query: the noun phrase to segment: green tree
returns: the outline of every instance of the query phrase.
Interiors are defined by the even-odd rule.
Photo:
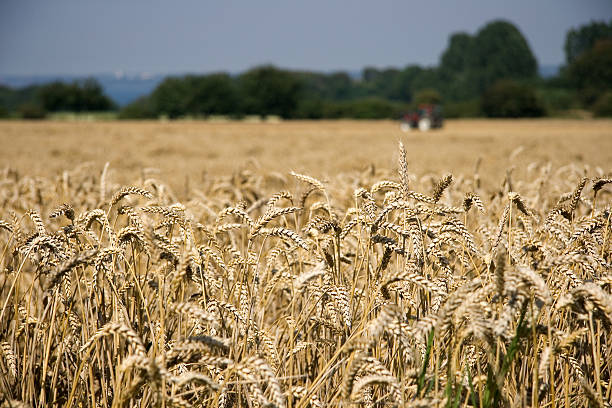
[[[344,72],[336,72],[328,74],[315,72],[294,72],[293,75],[300,81],[301,85],[300,96],[307,99],[345,100],[351,98],[354,94],[354,85],[352,80],[349,75]]]
[[[403,107],[399,104],[380,98],[362,98],[354,100],[340,102],[328,108],[328,117],[338,117],[360,119],[386,119],[399,117]]]
[[[593,21],[589,24],[581,26],[579,28],[569,30],[566,36],[564,47],[567,63],[571,64],[583,53],[591,49],[599,40],[612,39],[612,19],[609,23]]]
[[[409,65],[399,72],[394,81],[393,86],[394,97],[392,99],[405,102],[411,102],[413,98],[414,93],[422,89],[438,87],[438,76],[437,71],[416,65]]]
[[[532,88],[512,80],[502,80],[497,82],[483,93],[481,100],[481,107],[486,116],[491,117],[509,118],[526,117],[538,117],[544,115],[544,110],[536,94]]]
[[[442,96],[437,90],[429,88],[430,89],[424,89],[415,94],[414,100],[416,104],[440,104],[442,101]]]
[[[72,86],[59,81],[56,81],[41,87],[39,91],[39,97],[43,106],[49,111],[59,111],[63,110],[66,111],[71,110],[75,103],[76,96]]]
[[[80,97],[79,103],[77,104],[76,108],[85,111],[106,111],[115,109],[116,107],[113,101],[107,96],[106,96],[102,87],[98,81],[92,78],[88,78],[81,82],[74,83],[77,88],[76,92]]]
[[[282,70],[272,66],[261,66],[248,71],[240,76],[239,80],[241,92],[244,99],[244,103],[245,113],[249,114],[268,115],[276,115],[286,118],[290,118],[295,115],[303,85],[298,76],[290,71]]]
[[[37,120],[46,118],[47,112],[40,105],[34,102],[26,102],[18,107],[17,112],[20,118],[30,120]]]
[[[580,54],[567,68],[566,73],[569,81],[573,86],[581,91],[583,101],[587,106],[591,104],[602,94],[607,90],[612,89],[612,40],[601,40],[595,44],[593,48]]]
[[[449,40],[449,45],[442,55],[440,62],[440,70],[452,73],[461,73],[471,68],[471,59],[474,47],[473,43],[474,39],[469,34],[462,32],[452,34]]]
[[[382,70],[378,70],[374,68],[365,68],[362,73],[362,85],[363,89],[362,94],[368,96],[382,98],[394,101],[409,101],[411,98],[410,88],[406,86],[405,78],[403,76],[403,71],[395,68],[387,68]]]
[[[514,25],[505,21],[495,21],[488,24],[478,32],[474,40],[473,59],[471,68],[477,72],[482,89],[486,89],[499,79],[514,79],[521,80],[537,77],[537,62],[524,37]]]
[[[440,89],[442,90],[446,99],[452,101],[456,101],[469,99],[482,92],[477,85],[478,81],[475,77],[477,74],[474,68],[474,38],[468,34],[461,32],[452,35],[449,39],[449,45],[442,55],[438,69],[441,81]]]
[[[48,111],[71,111],[75,112],[90,111],[106,111],[115,109],[115,105],[111,99],[105,95],[102,87],[94,78],[90,78],[80,81],[75,81],[69,84],[60,81],[56,81],[39,87],[38,92],[38,98],[43,108]]]
[[[600,96],[593,106],[593,112],[596,117],[612,117],[612,91],[607,91]]]
[[[239,114],[241,110],[240,101],[237,87],[234,80],[227,73],[217,73],[204,76],[190,76],[185,78],[189,90],[185,97],[185,106],[187,113],[201,115],[218,115]]]
[[[497,81],[503,79],[510,79],[521,80],[537,78],[537,62],[527,42],[519,30],[510,22],[498,20],[488,23],[483,27],[472,37],[465,33],[458,33],[451,36],[449,40],[449,45],[442,55],[438,72],[438,84],[442,84],[444,96],[450,100],[466,100],[479,95]]]
[[[387,94],[390,99],[395,101],[406,102],[410,102],[413,98],[413,89],[415,76],[412,72],[411,67],[406,67],[398,72],[393,78],[389,89]]]
[[[40,86],[34,85],[23,87],[24,88],[15,89],[5,86],[0,85],[0,106],[7,113],[16,111],[19,106],[29,102],[38,103],[37,98]]]
[[[422,90],[429,89],[435,89],[440,87],[441,83],[441,79],[439,74],[439,70],[432,68],[423,68],[420,72],[413,80],[412,92],[415,93]]]
[[[157,118],[159,114],[154,107],[150,96],[144,96],[123,107],[120,111],[118,115],[119,119],[152,119]]]
[[[321,119],[325,117],[326,102],[322,99],[318,97],[308,97],[300,100],[296,109],[295,118],[304,119]]]
[[[374,83],[379,80],[379,79],[381,75],[381,71],[374,67],[368,67],[370,66],[366,67],[362,70],[362,80],[367,83]]]
[[[184,78],[176,77],[169,77],[159,84],[152,93],[150,97],[151,101],[151,107],[156,116],[164,115],[170,118],[175,118],[183,116],[187,113],[187,96],[191,91],[189,84]]]
[[[210,115],[220,115],[241,114],[241,105],[238,87],[235,80],[229,75],[225,73],[215,73],[207,75],[188,75],[181,77],[169,77],[159,84],[149,97],[137,101],[122,110],[122,117],[156,117],[164,115],[170,118],[176,118],[187,115],[205,116]]]

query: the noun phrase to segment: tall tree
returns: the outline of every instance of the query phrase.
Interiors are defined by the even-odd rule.
[[[203,115],[219,115],[236,114],[241,112],[241,105],[237,87],[234,80],[226,73],[218,73],[202,76],[190,76],[186,78],[191,92],[185,95],[186,101],[186,109],[188,113]]]
[[[483,91],[499,79],[523,79],[537,77],[537,62],[527,42],[521,33],[512,23],[500,20],[489,23],[478,32],[474,39],[472,69],[479,71]]]
[[[598,41],[606,39],[612,39],[612,19],[610,22],[606,23],[602,21],[594,21],[589,24],[581,26],[576,29],[572,29],[567,33],[564,48],[568,65],[575,61],[581,54],[591,49]]]
[[[278,115],[284,118],[289,118],[294,115],[297,107],[302,84],[298,77],[293,73],[289,71],[279,69],[273,66],[268,65],[255,68],[241,75],[240,80],[241,88],[245,102],[246,113],[262,115]]]
[[[176,77],[168,77],[163,82],[158,85],[151,95],[151,103],[153,111],[158,115],[166,115],[171,118],[175,118],[187,114],[187,96],[191,91],[188,83],[184,78]]]
[[[72,111],[76,112],[87,111],[104,111],[114,109],[114,103],[104,93],[102,86],[93,77],[82,81],[75,81],[69,84],[58,81],[48,84],[40,86],[38,93],[38,97],[45,110],[52,111]]]
[[[439,70],[444,87],[446,96],[453,100],[466,99],[480,94],[498,80],[503,79],[515,79],[519,80],[536,77],[537,73],[537,62],[527,42],[521,33],[512,23],[500,19],[489,23],[479,30],[474,37],[464,33],[456,33],[450,37],[448,46],[441,58]]]
[[[472,55],[474,47],[473,43],[474,41],[473,37],[468,34],[463,32],[452,34],[449,40],[449,45],[442,55],[439,68],[450,73],[459,73],[464,71],[470,67],[471,63],[470,59]]]
[[[580,95],[583,103],[588,106],[592,104],[604,93],[608,90],[612,89],[612,40],[600,40],[590,49],[582,53],[569,65],[565,71],[570,84],[574,87],[580,90]]]

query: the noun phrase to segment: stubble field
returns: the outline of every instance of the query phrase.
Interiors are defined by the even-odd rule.
[[[612,396],[612,209],[612,121],[537,120],[533,121],[449,121],[441,132],[403,134],[395,122],[171,123],[118,123],[0,122],[0,407],[135,407],[471,407],[609,407]]]

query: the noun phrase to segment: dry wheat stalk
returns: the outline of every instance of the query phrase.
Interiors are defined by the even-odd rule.
[[[326,183],[294,172],[299,185],[297,193],[283,176],[270,178],[258,170],[246,169],[227,177],[207,177],[182,203],[163,182],[143,176],[145,188],[111,186],[106,165],[102,175],[84,170],[62,172],[61,177],[37,178],[0,172],[0,230],[0,286],[1,368],[0,396],[30,406],[162,406],[347,406],[358,400],[366,406],[472,406],[471,379],[477,407],[493,383],[498,384],[501,404],[549,406],[562,400],[570,406],[605,405],[612,392],[610,364],[612,312],[610,266],[612,233],[607,176],[593,179],[593,201],[583,197],[585,168],[570,165],[555,173],[550,165],[533,164],[521,180],[509,170],[501,188],[480,184],[480,174],[459,175],[450,189],[451,176],[442,178],[430,196],[432,175],[409,176],[405,149],[401,144],[397,171],[378,170],[356,174],[343,173]],[[517,348],[505,376],[498,374],[518,332]],[[123,200],[131,193],[152,200],[141,207]],[[118,192],[108,201],[109,189]],[[480,198],[487,198],[487,213]],[[476,206],[480,214],[468,214]]]
[[[116,205],[120,201],[125,197],[129,195],[140,195],[147,198],[151,199],[153,198],[152,194],[148,191],[138,187],[133,186],[129,187],[123,187],[112,196],[110,204],[112,206]]]

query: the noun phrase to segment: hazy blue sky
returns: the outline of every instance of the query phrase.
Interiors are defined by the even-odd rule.
[[[367,65],[402,67],[409,64],[435,65],[446,46],[449,34],[459,31],[474,33],[488,21],[503,18],[515,23],[527,39],[540,64],[558,64],[564,62],[563,43],[567,30],[595,19],[609,21],[612,17],[612,0],[480,0],[350,1],[316,0],[302,1],[282,0],[220,1],[186,0],[0,0],[0,74],[90,74],[122,70],[131,73],[146,71],[154,73],[226,71],[238,72],[262,63],[272,63],[281,67],[320,70],[357,70]]]

